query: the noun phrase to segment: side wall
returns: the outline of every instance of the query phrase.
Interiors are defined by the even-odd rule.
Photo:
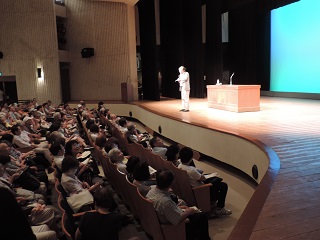
[[[136,58],[134,6],[129,6],[123,3],[105,2],[82,0],[66,0],[67,16],[67,33],[68,49],[71,54],[70,74],[71,96],[72,100],[78,100],[82,99],[89,100],[121,100],[121,82],[129,82],[133,84],[134,88],[134,96],[137,100],[137,71],[135,62]],[[80,53],[82,49],[88,47],[94,48],[95,56],[88,58],[82,58]]]
[[[0,6],[0,50],[4,55],[3,59],[0,59],[0,70],[4,76],[16,76],[18,99],[29,99],[36,97],[40,103],[50,99],[55,103],[61,102],[61,94],[57,37],[53,0],[2,0]],[[37,79],[37,68],[42,67],[44,77],[41,79]]]

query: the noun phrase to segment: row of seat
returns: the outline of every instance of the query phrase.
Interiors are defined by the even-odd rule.
[[[125,174],[119,171],[116,165],[112,163],[109,157],[104,155],[102,151],[94,144],[85,126],[83,125],[84,130],[90,143],[94,146],[94,150],[93,154],[99,162],[103,170],[105,177],[115,190],[126,206],[127,206],[134,216],[140,223],[145,232],[155,240],[163,240],[186,239],[185,224],[184,220],[176,226],[169,224],[161,224],[158,218],[152,202],[141,195],[137,187],[130,182]],[[127,153],[134,156],[134,153],[131,149],[131,145],[126,144],[126,140],[122,133],[109,122],[107,122],[105,118],[104,123],[108,125],[111,130],[112,135],[118,139],[120,146],[124,148]]]
[[[109,120],[103,116],[99,117],[103,123],[107,125],[111,128],[112,132],[117,138],[121,146],[127,151],[129,155],[138,156],[142,161],[146,161],[150,166],[157,170],[162,169],[170,169],[175,175],[175,180],[172,187],[173,190],[176,195],[185,200],[188,206],[196,206],[200,209],[205,212],[211,212],[210,194],[210,190],[211,184],[206,184],[196,187],[192,187],[189,181],[187,173],[185,170],[182,170],[173,165],[172,162],[167,161],[158,155],[153,153],[150,149],[144,148],[141,144],[135,143],[129,143],[126,137],[120,130],[113,126]],[[199,153],[195,152],[196,158],[199,158]]]
[[[121,198],[124,203],[131,211],[135,217],[135,218],[139,220],[145,232],[150,235],[156,240],[186,239],[185,232],[185,222],[182,222],[175,226],[168,224],[161,224],[158,219],[156,212],[151,201],[145,198],[139,193],[138,188],[129,181],[126,175],[119,171],[116,165],[112,163],[109,157],[104,155],[101,149],[98,148],[91,139],[90,135],[85,126],[83,126],[89,142],[94,146],[94,154],[101,165],[105,176],[110,183]],[[187,202],[188,206],[196,206],[204,212],[208,212],[211,210],[210,197],[210,189],[211,184],[207,184],[197,187],[192,187],[189,182],[187,172],[176,167],[170,162],[163,159],[158,155],[153,153],[150,149],[144,148],[141,144],[135,143],[129,143],[125,135],[106,118],[104,116],[100,116],[100,120],[110,128],[112,136],[118,139],[120,147],[130,155],[139,157],[142,161],[146,161],[150,166],[158,170],[161,169],[170,169],[175,175],[175,180],[172,187],[175,194],[176,194]]]
[[[65,190],[61,184],[61,177],[62,173],[60,169],[56,166],[54,166],[55,169],[54,174],[55,186],[55,190],[58,196],[58,198],[57,203],[62,213],[61,225],[62,229],[65,234],[66,238],[69,240],[74,240],[75,238],[75,233],[77,228],[77,224],[81,217],[85,212],[81,212],[75,213],[67,201],[67,196],[68,196]],[[78,125],[80,131],[85,131],[85,136],[90,137],[86,128],[81,124]],[[79,116],[77,118],[79,123],[81,122]],[[92,138],[88,138],[88,140],[90,139]]]

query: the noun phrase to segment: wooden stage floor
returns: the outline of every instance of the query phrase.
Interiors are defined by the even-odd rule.
[[[256,139],[271,147],[277,154],[280,159],[280,168],[279,173],[274,183],[270,183],[267,188],[271,186],[271,191],[265,202],[254,226],[245,226],[247,219],[243,219],[242,224],[236,227],[237,232],[249,227],[250,233],[246,239],[320,239],[320,118],[320,100],[314,100],[268,97],[261,97],[261,110],[257,112],[236,113],[213,109],[207,107],[206,99],[190,99],[190,112],[178,112],[181,107],[180,100],[164,99],[160,101],[138,101],[134,103],[159,114],[193,124],[200,125],[212,129],[216,129],[246,137]],[[233,234],[229,239],[238,239],[237,234]],[[250,212],[257,210],[248,208],[244,211]]]

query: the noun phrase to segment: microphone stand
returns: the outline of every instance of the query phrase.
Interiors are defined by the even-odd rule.
[[[230,85],[232,85],[232,79],[234,75],[234,73],[233,73],[230,78]]]

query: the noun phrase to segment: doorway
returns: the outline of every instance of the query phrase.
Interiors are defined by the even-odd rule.
[[[4,102],[18,102],[17,88],[16,85],[16,77],[14,76],[0,76],[0,90],[3,91],[4,95]]]
[[[60,77],[61,81],[62,99],[63,103],[66,103],[70,101],[71,100],[70,85],[70,80],[69,73],[70,63],[66,62],[60,62]]]

